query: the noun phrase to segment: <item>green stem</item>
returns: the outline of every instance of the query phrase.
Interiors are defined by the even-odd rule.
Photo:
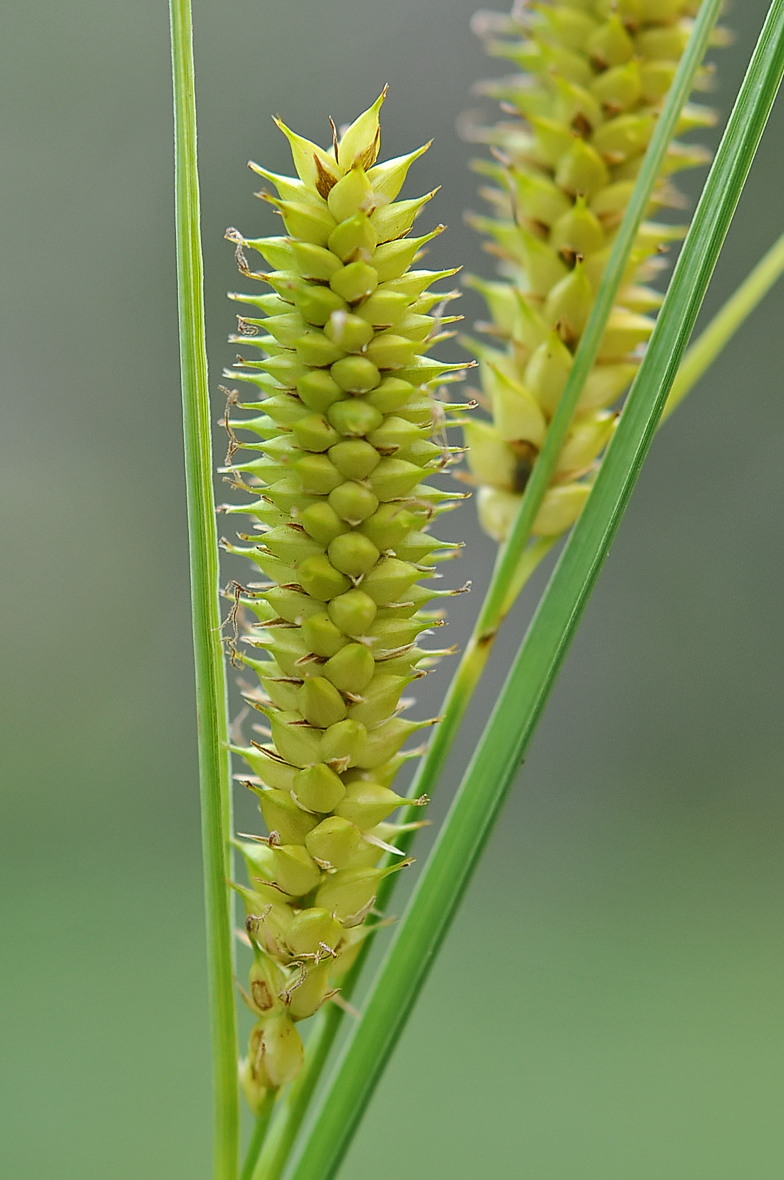
[[[738,329],[784,271],[784,233],[764,256],[733,294],[689,349],[679,370],[662,415],[662,422],[670,415],[717,357]]]
[[[684,246],[647,352],[589,500],[568,541],[424,871],[368,997],[362,1019],[353,1032],[319,1104],[311,1134],[295,1158],[290,1173],[291,1180],[332,1180],[453,918],[523,756],[630,497],[685,349],[784,71],[784,0],[774,0],[740,91]]]
[[[255,1163],[265,1142],[278,1091],[270,1089],[266,1093],[265,1098],[257,1118],[252,1137],[248,1147],[246,1159],[239,1180],[252,1180]]]
[[[214,1103],[214,1180],[237,1180],[239,1116],[233,952],[232,905],[226,881],[231,878],[231,782],[228,751],[226,692],[218,586],[219,571],[212,474],[213,467],[204,318],[191,8],[188,0],[170,0],[174,109],[176,233],[182,399],[198,734]]]

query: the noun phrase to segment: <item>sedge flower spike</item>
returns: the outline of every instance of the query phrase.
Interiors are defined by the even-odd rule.
[[[360,947],[382,878],[411,862],[401,859],[384,869],[378,864],[404,826],[389,821],[404,800],[391,788],[396,771],[413,754],[402,750],[407,738],[433,721],[412,721],[400,716],[409,703],[402,694],[440,654],[420,647],[422,636],[442,620],[427,604],[450,593],[428,587],[438,561],[456,550],[429,534],[431,520],[462,497],[427,484],[427,477],[451,463],[451,449],[444,444],[445,412],[462,408],[436,399],[434,386],[456,378],[463,368],[426,357],[431,344],[445,337],[442,305],[455,294],[436,294],[430,285],[456,272],[413,269],[423,245],[443,227],[422,237],[409,237],[415,218],[431,196],[397,200],[410,166],[425,149],[377,164],[381,98],[324,150],[277,121],[291,148],[296,177],[282,177],[251,164],[278,192],[259,194],[282,216],[284,235],[250,240],[229,229],[242,274],[272,287],[271,293],[231,295],[253,309],[232,339],[244,351],[227,375],[255,387],[248,402],[230,390],[225,424],[230,436],[227,480],[252,499],[223,509],[251,517],[252,527],[224,549],[249,558],[266,580],[235,587],[232,620],[240,627],[242,643],[231,642],[233,659],[258,677],[254,685],[241,684],[248,705],[266,715],[267,727],[253,727],[267,739],[233,746],[251,770],[240,777],[258,797],[268,835],[239,839],[249,883],[235,886],[246,906],[246,931],[255,955],[245,998],[256,1019],[240,1074],[250,1106],[258,1112],[267,1092],[295,1078],[303,1062],[303,1046],[296,1025],[335,996]],[[246,250],[260,253],[270,270],[252,271]]]
[[[480,92],[500,100],[511,118],[488,128],[465,125],[468,137],[491,145],[494,160],[475,163],[491,183],[481,191],[494,216],[469,218],[476,229],[487,236],[486,249],[498,259],[499,281],[467,280],[486,299],[491,323],[477,325],[493,342],[466,341],[479,360],[483,400],[493,421],[473,419],[465,426],[470,482],[478,486],[478,512],[483,529],[498,541],[506,540],[539,449],[562,392],[656,120],[685,47],[698,3],[693,0],[543,0],[536,4],[517,3],[510,16],[479,12],[473,25],[491,54],[512,60],[524,72],[480,86]],[[593,367],[582,390],[573,422],[533,526],[534,535],[556,538],[573,524],[587,499],[598,462],[618,421],[612,409],[634,378],[663,296],[647,285],[662,267],[666,245],[683,237],[687,228],[648,220],[641,225]],[[648,211],[684,204],[669,178],[674,172],[708,162],[705,149],[675,140],[670,145]],[[678,132],[715,122],[711,109],[690,103],[682,110]],[[708,71],[703,67],[696,85],[707,85]],[[719,44],[725,37],[719,29],[712,39]]]

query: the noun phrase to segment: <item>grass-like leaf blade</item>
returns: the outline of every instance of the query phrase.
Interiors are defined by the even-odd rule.
[[[237,1180],[239,1111],[233,950],[232,909],[227,882],[231,875],[231,786],[227,734],[226,689],[218,586],[219,572],[213,484],[213,469],[204,314],[191,5],[189,0],[170,0],[175,140],[175,205],[181,375],[197,712],[213,1078],[214,1118],[214,1180]]]

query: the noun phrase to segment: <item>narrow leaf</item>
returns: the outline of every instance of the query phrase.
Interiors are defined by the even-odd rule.
[[[189,0],[170,0],[174,108],[176,236],[183,419],[197,709],[213,1075],[215,1180],[235,1180],[237,1174],[239,1116],[231,902],[226,882],[232,876],[230,859],[231,803],[225,681],[218,589],[218,554],[212,476],[211,431],[205,337],[191,10]]]

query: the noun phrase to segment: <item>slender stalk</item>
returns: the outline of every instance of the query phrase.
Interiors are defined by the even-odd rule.
[[[276,1100],[276,1091],[271,1089],[267,1093],[260,1112],[257,1117],[245,1162],[240,1175],[240,1180],[252,1180],[255,1163],[265,1141]]]
[[[239,1115],[233,956],[232,907],[226,882],[231,876],[231,783],[228,752],[226,693],[218,587],[218,555],[212,475],[213,468],[204,317],[191,7],[188,0],[170,0],[174,110],[176,232],[182,398],[198,733],[214,1103],[214,1180],[237,1180]]]
[[[646,355],[589,500],[568,541],[446,821],[369,996],[362,1021],[356,1026],[320,1103],[311,1135],[291,1166],[291,1180],[329,1180],[336,1171],[451,922],[519,765],[626,507],[679,366],[784,71],[784,0],[773,0],[684,246]]]
[[[672,388],[662,415],[662,421],[666,420],[717,357],[738,329],[784,271],[784,234],[781,235],[724,305],[695,342],[687,351]]]

